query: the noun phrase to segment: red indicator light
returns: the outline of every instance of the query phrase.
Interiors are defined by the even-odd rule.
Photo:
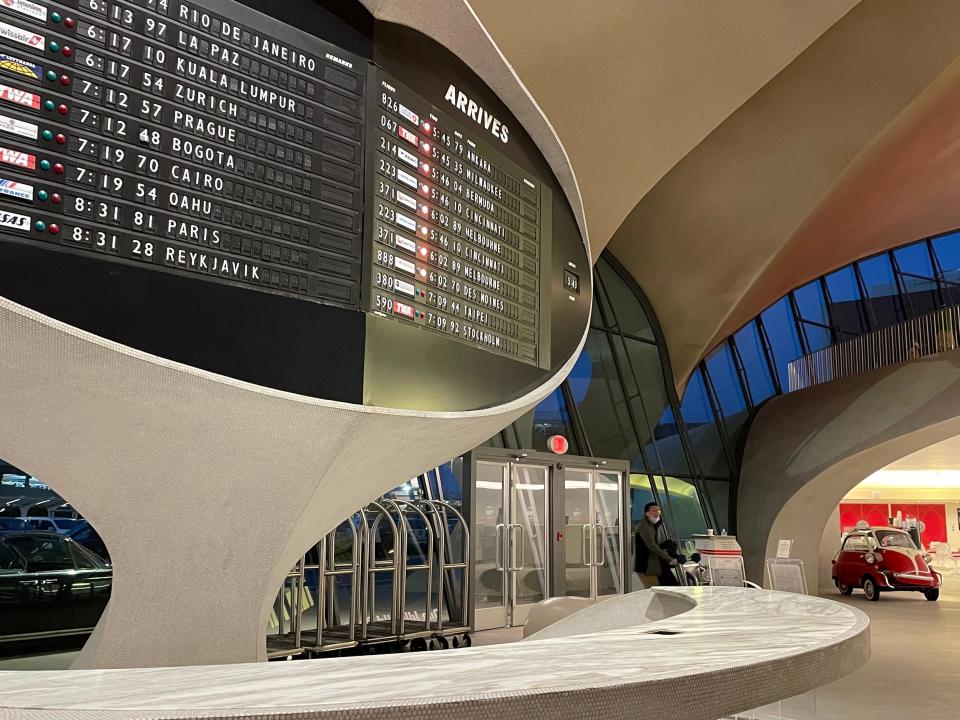
[[[425,133],[430,134],[432,131],[432,127],[429,121],[424,120],[421,124],[421,128]]]
[[[421,277],[425,278],[427,277],[427,273],[426,269],[422,269],[422,267],[419,271],[419,275],[420,273]]]
[[[69,86],[71,81],[69,76],[65,75],[61,75],[59,79],[60,84],[64,86]]]
[[[73,28],[75,24],[75,20],[69,17],[64,20],[64,23],[65,27],[69,28]]]
[[[66,46],[65,45],[62,49],[62,54],[66,57],[71,57],[73,53],[73,51],[70,47]]]
[[[62,198],[60,194],[59,193],[55,193],[51,196],[51,200],[54,204],[58,204],[61,202]]]
[[[58,133],[55,137],[56,142],[59,144],[65,144],[67,140],[66,136],[62,133]]]
[[[56,224],[50,224],[48,227],[49,233],[55,235],[59,233],[59,226]]]
[[[419,250],[420,255],[424,257],[428,256],[428,249],[425,247],[421,247]]]
[[[425,237],[427,236],[428,232],[428,228],[422,225],[419,229],[419,233]]]
[[[418,211],[421,216],[426,217],[428,216],[429,212],[429,208],[425,205],[420,205]]]
[[[58,174],[62,174],[65,172],[65,168],[63,164],[59,163],[55,163],[53,167],[54,172]]]
[[[547,442],[549,450],[556,454],[565,454],[569,448],[569,442],[563,435],[553,435],[548,438]]]
[[[62,115],[67,115],[69,111],[69,107],[65,104],[61,104],[57,107],[57,111]]]
[[[424,142],[420,144],[420,149],[424,154],[429,154],[431,149],[429,143],[425,142]]]
[[[431,170],[430,165],[427,163],[422,163],[420,167],[422,173],[426,175],[429,175]]]

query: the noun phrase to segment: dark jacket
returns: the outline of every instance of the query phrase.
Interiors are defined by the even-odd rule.
[[[668,568],[672,559],[668,553],[660,547],[659,532],[662,526],[662,521],[654,526],[645,516],[637,524],[635,531],[635,571],[642,575],[661,575],[664,569]]]

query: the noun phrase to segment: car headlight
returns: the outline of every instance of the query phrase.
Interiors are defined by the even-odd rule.
[[[873,552],[869,552],[864,555],[864,559],[867,564],[874,564],[877,560],[876,556]]]
[[[929,553],[923,553],[922,556],[923,560],[928,564],[932,562],[933,558]]]

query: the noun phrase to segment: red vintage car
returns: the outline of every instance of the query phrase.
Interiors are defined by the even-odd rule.
[[[855,587],[862,587],[868,600],[874,601],[879,600],[881,592],[894,591],[913,591],[922,592],[928,601],[938,600],[941,577],[929,564],[932,558],[918,548],[909,534],[901,530],[888,527],[871,527],[854,530],[843,538],[842,545],[833,562],[832,577],[839,591],[845,595],[850,595]]]

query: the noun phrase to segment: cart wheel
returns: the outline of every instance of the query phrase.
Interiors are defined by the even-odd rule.
[[[440,636],[436,636],[433,640],[431,644],[431,649],[440,650],[449,648],[449,642],[446,637]]]
[[[472,639],[470,635],[465,633],[462,637],[461,647],[467,648],[472,646]]]
[[[414,638],[410,643],[410,651],[416,652],[429,650],[428,645],[426,638]]]
[[[398,652],[410,652],[412,648],[411,647],[411,642],[405,640],[399,642],[398,647]]]
[[[454,635],[451,640],[451,644],[452,648],[457,649],[461,647],[461,643],[460,636]]]

